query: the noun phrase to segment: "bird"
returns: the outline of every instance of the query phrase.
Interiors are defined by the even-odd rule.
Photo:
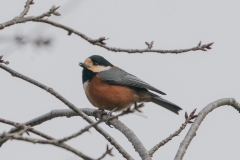
[[[163,95],[167,95],[166,94],[135,76],[129,73],[114,65],[107,60],[103,57],[99,55],[93,55],[89,57],[83,62],[80,62],[79,65],[83,68],[82,73],[82,80],[83,86],[86,96],[92,105],[102,111],[108,110],[112,113],[113,112],[121,111],[130,107],[134,104],[142,102],[152,102],[163,107],[172,112],[178,114],[181,108],[173,103],[166,100],[162,98],[158,95],[156,93]]]

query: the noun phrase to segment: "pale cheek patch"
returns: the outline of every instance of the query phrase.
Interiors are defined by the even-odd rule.
[[[92,63],[91,59],[88,58],[83,62],[87,65],[88,69],[89,69],[93,67],[93,63]]]
[[[88,58],[83,62],[87,65],[90,66],[92,66],[93,65],[92,60]]]
[[[111,69],[111,66],[106,66],[108,67],[104,66],[93,66],[90,68],[89,69],[94,72],[99,72]]]

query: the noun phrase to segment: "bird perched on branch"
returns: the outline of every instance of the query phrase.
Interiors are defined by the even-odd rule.
[[[157,104],[177,114],[182,109],[178,106],[162,98],[156,94],[149,91],[153,91],[160,94],[165,95],[165,93],[157,89],[145,82],[133,75],[128,73],[125,71],[115,66],[101,56],[97,55],[93,55],[86,59],[83,63],[79,63],[80,66],[83,67],[82,75],[82,79],[83,85],[86,95],[88,99],[93,105],[101,110],[120,111],[130,107],[138,102],[152,102]]]

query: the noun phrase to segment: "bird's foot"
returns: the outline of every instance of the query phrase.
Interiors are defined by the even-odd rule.
[[[134,105],[134,110],[135,110],[141,113],[142,111],[139,109],[142,108],[144,105],[144,103],[137,104],[137,102],[135,102]]]
[[[93,117],[94,116],[96,121],[100,121],[99,120],[97,115],[100,114],[101,115],[100,118],[101,120],[102,115],[106,115],[107,113],[103,110],[105,109],[97,109],[99,110],[95,110],[93,113]]]
[[[106,117],[107,119],[111,117],[112,115],[113,117],[112,113],[118,109],[120,107],[115,107],[114,109],[109,112],[108,112]],[[110,121],[106,121],[105,124],[109,126],[111,128],[113,128],[109,122]]]
[[[141,113],[143,112],[139,109],[142,108],[144,105],[144,103],[137,104],[137,102],[135,102],[134,105],[133,109],[132,107],[130,107],[123,111],[125,115],[126,114],[133,113],[136,111],[140,112]]]

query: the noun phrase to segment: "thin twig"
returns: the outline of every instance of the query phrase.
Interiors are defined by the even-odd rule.
[[[2,58],[4,57],[2,56],[0,56],[0,63],[3,63],[7,65],[10,63],[8,61],[4,61]]]
[[[107,154],[108,155],[113,156],[112,151],[113,148],[109,148],[109,146],[107,145],[105,153],[96,160],[101,160],[105,158]]]
[[[110,51],[117,52],[137,53],[144,53],[149,52],[160,53],[164,54],[169,53],[178,54],[187,52],[192,51],[196,51],[200,50],[202,51],[206,51],[209,49],[211,49],[211,47],[213,44],[213,42],[208,44],[200,45],[199,44],[195,47],[194,47],[187,49],[183,49],[167,50],[151,49],[152,46],[147,47],[149,48],[143,49],[127,49],[111,47],[107,45],[105,44],[107,43],[103,43],[103,40],[108,40],[103,37],[102,37],[98,39],[93,39],[89,37],[84,34],[77,31],[71,28],[56,22],[51,21],[46,19],[40,19],[34,20],[35,19],[29,21],[32,21],[46,23],[59,28],[66,30],[67,32],[72,34],[73,33],[81,37],[90,43],[106,49]]]
[[[21,129],[17,132],[13,133],[9,133],[3,132],[5,133],[0,134],[0,138],[4,138],[5,140],[5,138],[10,139],[12,139],[7,137],[10,136],[8,137],[15,136],[21,136],[28,131],[31,127],[29,126],[25,126],[21,127]]]
[[[154,41],[150,42],[152,43],[145,42],[146,45],[148,46],[147,49],[152,49]]]
[[[9,68],[1,64],[0,63],[0,68],[10,73],[12,76],[17,77],[37,86],[42,89],[45,90],[54,96],[65,104],[71,109],[75,112],[90,124],[94,123],[95,122],[80,110],[73,104],[57,92],[53,89],[32,79]],[[100,127],[98,126],[93,126],[97,131],[105,137],[119,152],[121,154],[127,159],[131,159],[129,154],[118,144],[116,140]],[[0,147],[5,141],[4,142],[0,140]]]
[[[166,50],[152,49],[153,45],[153,42],[150,43],[146,42],[147,48],[145,49],[128,49],[118,48],[112,47],[107,45],[105,41],[109,39],[108,38],[102,37],[95,39],[93,39],[89,37],[84,34],[77,31],[67,26],[42,18],[51,16],[52,14],[56,16],[60,16],[60,15],[56,10],[60,7],[57,7],[53,6],[49,11],[39,16],[24,17],[24,15],[28,12],[29,8],[29,5],[27,5],[28,4],[30,0],[28,0],[26,5],[24,11],[20,14],[20,16],[13,19],[7,22],[0,24],[0,30],[15,24],[23,23],[32,21],[33,22],[37,22],[46,23],[62,29],[67,31],[67,32],[69,36],[73,33],[79,36],[90,43],[91,44],[104,48],[110,51],[117,52],[137,53],[141,53],[152,52],[165,54],[168,53],[178,54],[187,52],[192,51],[199,51],[197,50],[205,51],[210,50],[213,43],[209,43],[207,44],[201,45],[201,41],[196,47],[193,47],[188,49],[184,49]]]
[[[11,20],[4,23],[0,24],[0,30],[5,29],[3,28],[11,26],[13,25],[27,22],[32,21],[33,21],[45,18],[46,17],[50,17],[51,15],[60,16],[60,14],[55,10],[59,9],[59,7],[55,7],[54,4],[49,11],[42,14],[38,16],[23,17],[27,10],[28,13],[29,7],[25,7],[24,11],[19,15],[21,16],[16,17]]]
[[[196,112],[196,109],[192,111],[188,117],[188,115],[186,111],[185,114],[185,121],[177,131],[176,131],[167,138],[163,140],[159,143],[154,146],[153,148],[148,151],[149,155],[152,157],[155,152],[161,147],[167,143],[173,138],[177,136],[184,130],[187,125],[188,124],[192,123],[192,120],[198,116],[193,114]]]
[[[22,12],[17,18],[22,18],[26,15],[27,15],[28,12],[30,8],[30,5],[34,4],[33,0],[27,0],[25,7],[24,5],[24,10]]]
[[[10,132],[7,134],[12,135],[21,135],[27,131],[28,131],[35,134],[48,140],[53,140],[51,141],[56,142],[58,141],[54,138],[46,134],[34,129],[29,125],[19,123],[4,119],[0,118],[0,122],[3,123],[10,125],[15,126],[17,130],[14,132]],[[83,159],[93,160],[95,159],[91,158],[88,156],[79,151],[64,143],[59,143],[58,146],[67,150],[75,154]],[[10,138],[6,136],[0,137],[5,140],[9,139]],[[24,129],[26,130],[23,130]]]
[[[85,160],[86,159],[93,160],[95,159],[88,157],[90,156],[87,156],[81,152],[64,143],[59,143],[59,145],[63,147],[68,148],[68,150],[77,155]],[[40,136],[49,140],[53,140],[55,142],[59,141],[58,140],[50,136],[46,135],[46,134],[41,132],[34,129],[32,129],[29,131],[35,134]],[[102,154],[106,156],[107,155],[108,155],[112,156],[111,152],[112,150],[112,148],[110,149],[111,151],[107,150]],[[99,159],[98,157],[97,160]],[[102,157],[101,155],[100,157]]]
[[[33,138],[24,137],[17,135],[12,134],[8,134],[4,133],[5,134],[0,135],[0,137],[3,137],[8,139],[12,139],[28,142],[30,142],[34,144],[38,143],[41,144],[48,144],[56,146],[67,150],[71,151],[71,149],[61,144],[59,144],[53,140],[44,140]],[[84,157],[86,158],[82,158],[85,160],[93,160],[95,159]],[[80,154],[76,153],[74,154],[78,155]]]
[[[209,113],[215,109],[221,106],[228,105],[232,106],[240,112],[240,104],[233,98],[222,98],[224,99],[220,99],[211,103],[202,109],[199,113],[197,117],[191,126],[187,134],[184,139],[181,143],[177,153],[174,159],[175,160],[182,160],[185,153],[188,148],[188,147],[192,140],[195,136],[198,129],[204,119],[207,115]]]

